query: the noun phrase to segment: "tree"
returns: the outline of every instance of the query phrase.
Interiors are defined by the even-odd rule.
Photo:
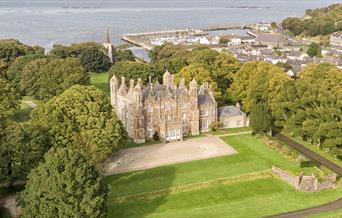
[[[61,94],[65,90],[73,85],[78,84],[89,84],[89,75],[83,68],[78,59],[74,58],[69,58],[63,59],[52,57],[43,57],[45,58],[33,60],[29,63],[23,68],[20,83],[20,88],[22,92],[26,95],[34,96],[38,99],[47,100],[55,96]]]
[[[196,83],[201,84],[205,82],[208,82],[211,86],[214,93],[215,98],[219,98],[221,97],[221,93],[217,86],[217,84],[212,78],[209,71],[208,71],[201,65],[196,64],[192,64],[182,69],[179,73],[173,75],[176,83],[179,83],[182,78],[186,79],[184,80],[187,85],[193,78],[198,82]]]
[[[150,76],[154,79],[157,80],[161,79],[163,74],[159,72],[154,71],[152,67],[148,64],[139,62],[125,61],[124,61],[116,63],[110,70],[109,73],[109,79],[114,75],[119,78],[122,76],[126,78],[126,82],[127,81],[131,79],[136,80],[140,77],[145,84],[148,81]]]
[[[81,153],[73,149],[67,148],[53,148],[45,155],[45,161],[43,162],[29,174],[27,183],[25,189],[20,196],[20,203],[22,208],[21,213],[21,217],[88,217],[105,217],[106,213],[105,207],[106,187],[102,180],[99,172],[87,160]]]
[[[9,123],[0,134],[0,154],[1,158],[0,163],[0,184],[7,183],[11,186],[14,181],[19,180],[24,180],[31,169],[37,166],[42,159],[45,152],[49,149],[50,145],[47,133],[45,130],[37,126],[29,125],[25,126],[25,129],[21,124],[15,123]]]
[[[296,36],[301,34],[305,29],[305,27],[302,20],[298,18],[288,18],[284,20],[283,19],[282,26],[283,28],[290,31],[290,32]]]
[[[250,124],[255,133],[265,133],[271,127],[272,121],[272,117],[270,112],[266,105],[263,103],[259,103],[254,106],[253,107],[251,111]]]
[[[101,72],[106,71],[110,68],[111,64],[109,57],[102,51],[93,47],[88,47],[90,48],[83,49],[79,55],[80,62],[87,72]]]
[[[7,81],[1,78],[0,79],[0,121],[4,118],[10,115],[18,109],[19,109],[20,105],[19,99],[20,97],[13,86]]]
[[[156,46],[150,51],[149,52],[149,56],[151,60],[151,63],[154,63],[162,59],[167,58],[182,57],[187,59],[187,57],[190,52],[186,50],[186,49],[184,46],[180,45],[175,45],[171,43],[166,43],[161,46]]]
[[[154,70],[157,75],[162,75],[167,71],[168,71],[172,74],[178,73],[181,69],[187,66],[188,66],[187,60],[185,58],[181,57],[174,57],[170,58],[165,58],[160,60],[153,64],[153,66]]]
[[[9,67],[5,73],[5,76],[7,80],[11,82],[14,87],[19,91],[20,91],[19,85],[22,75],[23,68],[29,63],[34,60],[41,58],[43,58],[43,56],[39,54],[31,54],[23,56],[22,56],[15,59]]]
[[[26,45],[23,44],[17,40],[11,39],[2,39],[4,40],[0,40],[0,60],[6,61],[5,62],[5,63],[9,64],[17,58],[17,57],[22,56],[29,54],[42,54],[44,53],[44,49],[40,47],[36,46],[37,47],[33,47]]]
[[[116,49],[114,46],[113,48],[113,59],[116,64],[116,62],[127,61],[135,61],[135,58],[131,50],[125,49],[127,50]]]
[[[336,154],[340,154],[342,143],[342,127],[341,123],[342,117],[342,92],[341,88],[342,80],[342,74],[333,64],[311,64],[302,70],[299,74],[299,78],[296,83],[281,92],[276,100],[277,109],[274,113],[278,125],[283,126],[284,130],[295,136],[300,136],[305,140],[334,152]]]
[[[249,113],[253,106],[261,102],[265,102],[272,108],[274,102],[279,92],[283,90],[286,86],[288,82],[292,80],[283,70],[276,66],[269,63],[263,62],[246,62],[241,68],[234,76],[233,82],[228,91],[228,97],[233,101],[238,102],[236,101],[242,102],[244,110]]]
[[[105,54],[107,53],[106,49],[100,44],[95,42],[83,42],[81,43],[76,43],[69,46],[58,45],[54,45],[53,49],[51,50],[50,54],[56,55],[61,58],[73,57],[79,59],[82,65],[86,71],[96,72],[100,72],[108,70],[110,68],[111,64],[109,57]]]
[[[311,57],[320,57],[322,56],[321,51],[321,47],[316,43],[311,43],[309,46],[308,51],[307,49],[307,54]]]
[[[67,90],[62,94],[53,98],[41,107],[31,112],[31,122],[48,129],[51,136],[53,145],[61,147],[73,147],[85,151],[92,163],[99,165],[111,154],[116,151],[122,146],[124,146],[127,138],[127,134],[122,124],[117,118],[107,98],[103,92],[92,86],[86,86],[76,85]]]

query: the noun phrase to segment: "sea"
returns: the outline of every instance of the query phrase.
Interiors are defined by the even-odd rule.
[[[50,48],[55,44],[68,44],[83,41],[94,41],[103,42],[105,30],[108,26],[113,44],[122,44],[121,38],[123,34],[140,32],[192,28],[198,28],[222,24],[239,24],[274,21],[278,22],[289,16],[302,16],[306,9],[327,6],[334,3],[342,3],[342,1],[330,0],[0,0],[0,38],[15,38],[25,43]]]

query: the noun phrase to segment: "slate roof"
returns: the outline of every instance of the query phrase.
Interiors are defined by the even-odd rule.
[[[238,107],[232,105],[230,106],[225,106],[218,108],[218,114],[219,118],[227,117],[232,116],[236,116],[245,115],[245,113],[241,111]]]
[[[256,41],[257,42],[264,42],[279,43],[284,42],[286,41],[286,37],[280,34],[276,33],[263,33],[258,35],[257,34]]]

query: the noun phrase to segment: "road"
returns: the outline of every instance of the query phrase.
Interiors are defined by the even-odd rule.
[[[275,133],[274,137],[280,141],[290,146],[312,160],[324,166],[337,174],[337,175],[342,176],[342,168],[331,161],[323,157],[315,152],[300,144],[288,137],[280,133],[276,132]],[[312,215],[331,211],[339,209],[342,209],[342,198],[338,199],[338,200],[322,205],[310,208],[294,211],[276,215],[270,216],[267,218],[297,218],[306,217]]]
[[[342,168],[331,161],[323,157],[315,152],[284,135],[279,133],[275,133],[274,137],[280,141],[290,146],[301,153],[308,158],[316,162],[317,163],[326,167],[337,174],[337,175],[342,176]]]

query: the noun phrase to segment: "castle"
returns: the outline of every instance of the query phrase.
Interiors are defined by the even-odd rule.
[[[184,136],[191,135],[199,135],[200,132],[207,132],[211,123],[217,120],[217,104],[213,95],[211,88],[207,82],[199,86],[194,78],[187,87],[183,78],[177,86],[174,82],[173,76],[168,72],[163,75],[163,84],[157,82],[153,84],[150,77],[148,84],[143,85],[140,78],[135,84],[134,80],[129,80],[129,85],[127,88],[125,78],[121,77],[120,83],[114,74],[110,81],[110,92],[111,104],[119,118],[127,130],[129,136],[137,143],[143,143],[157,135],[163,141],[182,140]]]

